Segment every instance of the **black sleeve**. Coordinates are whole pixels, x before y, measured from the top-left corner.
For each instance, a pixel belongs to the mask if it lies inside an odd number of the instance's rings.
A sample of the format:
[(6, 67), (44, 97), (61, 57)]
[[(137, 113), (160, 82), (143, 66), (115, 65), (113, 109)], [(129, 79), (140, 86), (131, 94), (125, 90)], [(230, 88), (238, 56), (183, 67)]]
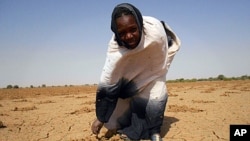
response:
[(112, 85), (99, 85), (96, 95), (96, 115), (99, 121), (103, 122), (104, 123), (109, 121), (109, 119), (113, 112), (116, 106), (119, 97), (120, 98), (125, 99), (133, 96), (136, 95), (137, 91), (137, 88), (134, 82), (132, 81), (128, 81), (127, 79), (121, 78), (116, 84)]
[(174, 36), (172, 32), (167, 29), (164, 21), (161, 21), (162, 24), (164, 28), (168, 41), (168, 47), (171, 47), (173, 43), (173, 38)]
[(104, 122), (102, 123), (108, 122), (108, 121), (114, 110), (116, 106), (119, 94), (120, 88), (120, 82), (116, 83), (118, 84), (112, 85), (104, 85), (106, 86), (101, 85), (98, 87), (96, 95), (96, 115), (99, 121)]

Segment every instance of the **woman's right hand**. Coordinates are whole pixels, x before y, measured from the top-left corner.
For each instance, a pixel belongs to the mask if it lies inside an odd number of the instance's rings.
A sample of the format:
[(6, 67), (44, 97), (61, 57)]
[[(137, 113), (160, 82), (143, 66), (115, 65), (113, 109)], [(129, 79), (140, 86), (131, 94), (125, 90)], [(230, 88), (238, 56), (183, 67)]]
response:
[(97, 118), (92, 124), (91, 129), (93, 134), (99, 134), (100, 131), (104, 124), (105, 123), (100, 122)]

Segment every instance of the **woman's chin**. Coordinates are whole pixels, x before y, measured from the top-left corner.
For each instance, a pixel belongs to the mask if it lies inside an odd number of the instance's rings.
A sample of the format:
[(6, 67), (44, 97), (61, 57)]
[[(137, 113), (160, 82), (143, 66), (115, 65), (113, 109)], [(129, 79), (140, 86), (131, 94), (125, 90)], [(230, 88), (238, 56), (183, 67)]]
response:
[(134, 49), (138, 46), (137, 45), (136, 43), (130, 43), (132, 44), (128, 44), (130, 49)]

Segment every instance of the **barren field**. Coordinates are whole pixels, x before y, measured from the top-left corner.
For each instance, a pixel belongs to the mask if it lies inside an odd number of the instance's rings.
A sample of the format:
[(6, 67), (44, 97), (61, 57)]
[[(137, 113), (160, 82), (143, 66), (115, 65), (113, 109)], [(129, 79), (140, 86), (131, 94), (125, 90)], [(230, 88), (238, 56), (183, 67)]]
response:
[[(57, 87), (35, 88), (0, 89), (0, 141), (89, 141), (107, 140), (103, 137), (106, 130), (102, 129), (100, 134), (96, 136), (92, 134), (90, 129), (92, 121), (95, 119), (95, 96), (96, 86), (75, 86), (71, 87)], [(164, 141), (227, 141), (229, 140), (229, 124), (250, 124), (250, 80), (239, 80), (237, 81), (224, 81), (171, 83), (167, 84), (168, 88), (169, 97), (165, 114), (164, 123), (162, 127), (162, 136)], [(114, 136), (108, 140), (119, 141), (119, 136)]]

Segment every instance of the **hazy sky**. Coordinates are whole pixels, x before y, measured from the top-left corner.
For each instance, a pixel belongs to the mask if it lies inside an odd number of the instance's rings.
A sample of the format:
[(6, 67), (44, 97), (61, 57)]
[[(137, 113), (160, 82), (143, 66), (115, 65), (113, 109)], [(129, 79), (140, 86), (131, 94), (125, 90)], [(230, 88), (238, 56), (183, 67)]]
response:
[(101, 1), (95, 0), (0, 0), (0, 87), (5, 87), (10, 84), (22, 86), (38, 86), (44, 84), (48, 86), (53, 85), (76, 85), (98, 83), (106, 55), (107, 46), (112, 34), (110, 29), (111, 13), (115, 5), (124, 2), (130, 2), (140, 9), (143, 15), (152, 16), (165, 21), (181, 39), (182, 45), (171, 66), (167, 78), (171, 79), (186, 78), (184, 79), (216, 77), (220, 74), (230, 77), (235, 76), (250, 75), (250, 0), (144, 0), (134, 0), (130, 1), (112, 0)]

